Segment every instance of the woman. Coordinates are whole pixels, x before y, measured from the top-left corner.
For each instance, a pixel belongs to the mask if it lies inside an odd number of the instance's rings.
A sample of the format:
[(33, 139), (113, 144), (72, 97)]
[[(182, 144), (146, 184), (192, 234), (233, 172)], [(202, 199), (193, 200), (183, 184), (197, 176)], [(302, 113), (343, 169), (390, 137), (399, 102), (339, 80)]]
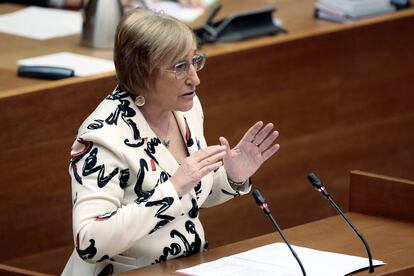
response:
[(203, 115), (200, 103), (195, 93), (200, 81), (196, 72), (204, 67), (205, 56), (197, 51), (194, 36), (190, 28), (170, 16), (142, 9), (138, 9), (125, 15), (118, 27), (114, 50), (114, 59), (119, 86), (109, 95), (85, 121), (80, 128), (71, 152), (70, 173), (72, 178), (73, 212), (73, 230), (76, 247), (62, 275), (106, 275), (165, 261), (172, 258), (194, 254), (205, 248), (204, 232), (198, 214), (199, 207), (208, 207), (220, 204), (238, 195), (247, 193), (250, 189), (249, 177), (271, 156), (279, 149), (279, 145), (273, 144), (278, 135), (271, 124), (257, 123), (249, 129), (235, 148), (231, 149), (225, 137), (219, 137), (220, 145), (207, 146), (203, 133)]

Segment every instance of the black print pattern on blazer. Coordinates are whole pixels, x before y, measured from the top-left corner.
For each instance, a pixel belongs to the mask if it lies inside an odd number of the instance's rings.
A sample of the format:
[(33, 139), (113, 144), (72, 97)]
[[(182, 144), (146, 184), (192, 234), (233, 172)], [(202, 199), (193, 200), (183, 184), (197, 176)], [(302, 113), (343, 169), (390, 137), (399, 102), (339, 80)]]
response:
[(134, 187), (134, 190), (138, 198), (134, 201), (139, 204), (140, 203), (145, 202), (151, 197), (154, 192), (154, 190), (147, 191), (143, 191), (143, 183), (145, 176), (146, 172), (148, 172), (148, 165), (145, 159), (140, 159), (140, 167), (137, 178), (137, 181)]
[(108, 255), (104, 255), (103, 257), (102, 255), (102, 258), (98, 260), (97, 259), (97, 263), (101, 262), (107, 259), (109, 259), (109, 256)]
[(73, 205), (75, 205), (77, 201), (78, 194), (79, 193), (75, 192), (75, 198), (73, 200)]
[(191, 221), (187, 221), (185, 225), (186, 227), (187, 233), (192, 234), (194, 234), (194, 242), (190, 244), (183, 236), (184, 239), (182, 239), (186, 248), (186, 252), (184, 252), (183, 256), (189, 256), (194, 254), (200, 252), (201, 244), (201, 240), (196, 230), (194, 223)]
[(120, 172), (119, 179), (120, 187), (123, 191), (125, 189), (128, 183), (128, 182), (130, 175), (129, 169), (123, 169), (125, 170), (121, 170)]
[(196, 195), (197, 199), (199, 199), (199, 194), (203, 193), (202, 192), (202, 188), (201, 190), (202, 184), (201, 186), (201, 181), (198, 182), (198, 183), (194, 188)]
[(97, 184), (99, 188), (101, 188), (105, 187), (108, 182), (119, 172), (119, 168), (115, 168), (111, 173), (106, 176), (105, 175), (105, 165), (96, 165), (97, 161), (98, 148), (94, 148), (86, 159), (84, 164), (83, 169), (82, 175), (85, 176), (95, 173), (99, 171), (97, 179)]
[(229, 192), (223, 189), (221, 189), (221, 193), (222, 192), (227, 195), (231, 196), (236, 197), (240, 196), (240, 192), (238, 191), (237, 191), (234, 193)]
[(117, 213), (117, 210), (109, 212), (108, 212), (95, 218), (95, 221), (102, 221), (106, 220), (110, 218)]
[(196, 139), (197, 149), (200, 150), (201, 150), (201, 145), (200, 141), (196, 138), (194, 139)]
[(93, 144), (92, 142), (86, 141), (80, 138), (76, 141), (79, 143), (85, 146), (84, 147), (80, 152), (79, 152), (71, 155), (70, 164), (75, 180), (80, 184), (82, 184), (82, 179), (77, 172), (77, 165), (76, 167), (77, 162), (82, 159), (85, 155), (89, 153), (92, 148)]
[(195, 218), (197, 217), (199, 212), (199, 208), (197, 202), (193, 197), (192, 200), (192, 207), (188, 213), (189, 217), (194, 219)]
[(139, 130), (135, 122), (130, 118), (135, 117), (136, 113), (133, 108), (130, 107), (130, 102), (126, 99), (130, 96), (119, 87), (115, 91), (106, 98), (106, 100), (119, 101), (118, 105), (115, 111), (110, 114), (105, 120), (99, 119), (95, 119), (94, 122), (88, 125), (87, 128), (91, 130), (103, 128), (104, 126), (104, 122), (110, 125), (118, 125), (119, 118), (120, 116), (125, 123), (131, 130), (133, 134), (133, 139), (138, 142), (131, 142), (127, 137), (124, 140), (125, 145), (132, 147), (139, 147), (144, 144), (144, 140), (141, 138)]
[[(115, 124), (117, 126), (118, 122), (120, 116), (126, 123), (126, 118), (130, 118), (136, 115), (136, 112), (130, 107), (130, 103), (128, 100), (120, 98), (115, 99), (119, 101), (119, 102), (118, 106), (114, 112), (110, 114), (108, 118), (106, 118), (105, 122), (110, 125)], [(129, 96), (125, 93), (126, 94), (122, 94), (123, 98), (125, 98)]]
[(87, 126), (87, 129), (92, 130), (99, 129), (103, 127), (104, 125), (104, 120), (98, 119), (97, 119), (92, 123)]
[(116, 126), (118, 119), (120, 115), (122, 119), (128, 126), (133, 134), (133, 139), (138, 142), (134, 143), (127, 138), (125, 138), (124, 142), (127, 146), (136, 148), (141, 146), (145, 143), (144, 139), (141, 139), (140, 132), (135, 122), (130, 118), (135, 117), (136, 113), (130, 106), (130, 101), (126, 100), (129, 96), (122, 88), (118, 86), (115, 92), (107, 97), (108, 100), (117, 100), (120, 102), (116, 111), (109, 116), (105, 121), (109, 124), (114, 123)]
[(130, 140), (126, 138), (124, 141), (125, 145), (135, 148), (140, 147), (144, 144), (145, 140), (141, 138), (139, 129), (138, 128), (135, 122), (130, 119), (127, 119), (126, 122), (129, 127), (133, 133), (133, 139), (138, 141), (135, 143), (130, 142)]
[(174, 197), (166, 197), (161, 200), (147, 202), (145, 205), (146, 207), (161, 206), (154, 216), (159, 219), (161, 220), (156, 224), (156, 226), (148, 233), (151, 234), (165, 225), (171, 221), (175, 219), (176, 218), (168, 215), (164, 215), (163, 213), (170, 208), (174, 201)]
[(170, 176), (167, 172), (163, 171), (160, 173), (159, 182), (159, 183), (163, 183), (167, 181), (170, 177)]
[(78, 254), (83, 260), (90, 259), (91, 259), (96, 255), (97, 251), (96, 247), (95, 246), (95, 241), (94, 239), (90, 239), (89, 241), (90, 243), (88, 247), (86, 249), (82, 250), (79, 248), (79, 234), (77, 235), (76, 244), (76, 250)]
[(163, 251), (163, 255), (158, 258), (154, 263), (158, 263), (165, 262), (169, 255), (174, 256), (181, 254), (181, 256), (189, 256), (194, 254), (200, 252), (201, 245), (201, 241), (200, 237), (196, 231), (194, 223), (191, 221), (186, 221), (185, 226), (187, 233), (194, 235), (194, 242), (189, 243), (185, 236), (176, 230), (172, 230), (170, 233), (171, 238), (178, 237), (183, 243), (185, 247), (185, 250), (181, 253), (181, 247), (178, 243), (171, 243), (170, 247), (164, 247)]
[(102, 271), (98, 274), (96, 275), (99, 276), (109, 276), (113, 274), (113, 265), (111, 264), (107, 264), (109, 265), (106, 265)]
[(147, 148), (143, 150), (148, 156), (158, 164), (159, 164), (157, 160), (153, 154), (156, 152), (156, 147), (161, 144), (161, 141), (158, 137), (150, 139), (147, 143)]

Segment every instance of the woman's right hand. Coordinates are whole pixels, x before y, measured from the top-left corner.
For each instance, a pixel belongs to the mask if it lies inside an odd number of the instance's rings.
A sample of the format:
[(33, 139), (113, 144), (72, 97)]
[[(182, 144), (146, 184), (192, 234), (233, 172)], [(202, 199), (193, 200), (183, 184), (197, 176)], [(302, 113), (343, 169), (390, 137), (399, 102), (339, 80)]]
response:
[(190, 191), (200, 182), (201, 178), (213, 171), (216, 170), (222, 166), (222, 160), (226, 153), (226, 146), (216, 145), (207, 147), (196, 152), (184, 159), (184, 160), (174, 175), (170, 179), (177, 192), (180, 197), (184, 195)]

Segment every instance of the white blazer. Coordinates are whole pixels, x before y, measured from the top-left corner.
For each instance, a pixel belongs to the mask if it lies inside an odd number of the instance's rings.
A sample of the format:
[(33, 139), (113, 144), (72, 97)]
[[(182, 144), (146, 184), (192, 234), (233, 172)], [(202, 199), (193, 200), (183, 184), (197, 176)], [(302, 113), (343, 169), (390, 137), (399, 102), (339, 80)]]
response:
[[(62, 275), (109, 275), (183, 256), (187, 256), (203, 250), (206, 245), (203, 228), (199, 218), (199, 208), (217, 205), (242, 194), (249, 192), (251, 186), (248, 181), (236, 191), (228, 183), (226, 173), (223, 167), (205, 176), (191, 192), (180, 198), (169, 179), (180, 165), (151, 129), (142, 114), (127, 93), (117, 87), (82, 124), (72, 148), (69, 169), (72, 181), (73, 219), (73, 231), (75, 248), (64, 270)], [(174, 112), (178, 124), (190, 155), (198, 150), (207, 146), (203, 133), (203, 114), (199, 100), (195, 96), (193, 108), (187, 112)]]

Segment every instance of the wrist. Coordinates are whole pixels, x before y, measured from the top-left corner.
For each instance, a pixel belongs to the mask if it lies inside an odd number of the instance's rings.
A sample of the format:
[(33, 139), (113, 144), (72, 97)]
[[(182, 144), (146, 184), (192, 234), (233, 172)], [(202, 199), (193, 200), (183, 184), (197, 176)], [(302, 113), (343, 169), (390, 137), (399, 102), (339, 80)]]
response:
[(185, 193), (185, 192), (182, 188), (182, 186), (175, 184), (177, 183), (175, 177), (174, 179), (174, 175), (169, 179), (178, 196), (179, 197), (181, 198)]
[(235, 181), (228, 177), (227, 179), (230, 185), (235, 187), (239, 187), (243, 185), (245, 182), (246, 181), (240, 181), (242, 182)]

